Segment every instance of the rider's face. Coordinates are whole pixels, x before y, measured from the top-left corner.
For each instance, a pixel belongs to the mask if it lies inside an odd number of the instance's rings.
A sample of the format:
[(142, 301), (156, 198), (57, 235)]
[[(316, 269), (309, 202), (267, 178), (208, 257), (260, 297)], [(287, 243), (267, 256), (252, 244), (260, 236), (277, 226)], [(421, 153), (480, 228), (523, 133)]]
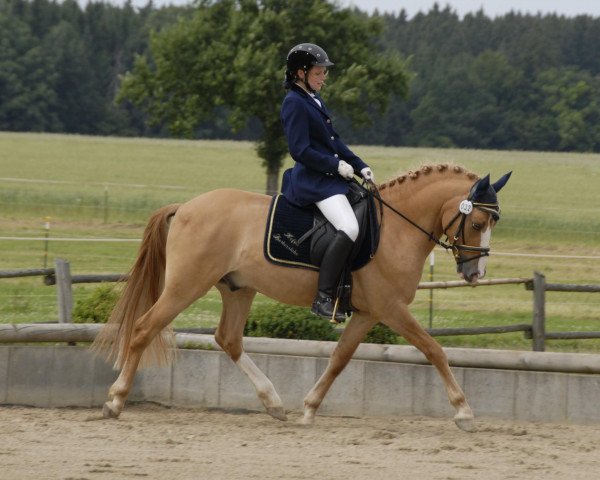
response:
[[(314, 91), (319, 92), (325, 83), (328, 73), (327, 67), (324, 67), (315, 66), (310, 68), (308, 72), (308, 77), (307, 82)], [(299, 70), (298, 75), (303, 81), (305, 76), (303, 70)]]

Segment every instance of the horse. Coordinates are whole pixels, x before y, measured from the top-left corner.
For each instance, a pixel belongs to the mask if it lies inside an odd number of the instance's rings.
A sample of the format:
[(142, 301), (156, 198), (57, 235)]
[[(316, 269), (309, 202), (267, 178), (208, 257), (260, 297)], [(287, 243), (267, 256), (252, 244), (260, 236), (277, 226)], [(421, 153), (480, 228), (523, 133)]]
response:
[[(179, 313), (215, 286), (222, 297), (222, 312), (215, 333), (215, 341), (252, 383), (268, 414), (279, 420), (288, 420), (282, 402), (272, 383), (243, 350), (243, 332), (251, 306), (257, 291), (283, 304), (310, 306), (317, 284), (317, 272), (309, 269), (288, 268), (268, 262), (263, 253), (264, 230), (257, 225), (265, 225), (271, 196), (232, 189), (218, 189), (199, 195), (186, 203), (168, 205), (156, 210), (147, 224), (135, 263), (111, 316), (93, 343), (92, 349), (114, 363), (120, 374), (111, 387), (102, 411), (105, 418), (117, 418), (123, 409), (138, 367), (154, 362), (169, 363), (175, 350), (170, 324)], [(381, 219), (379, 246), (369, 263), (354, 272), (351, 301), (353, 313), (340, 338), (324, 372), (304, 399), (303, 414), (299, 422), (309, 426), (314, 423), (317, 410), (335, 379), (344, 368), (367, 333), (378, 322), (386, 325), (421, 351), (441, 376), (451, 405), (455, 408), (454, 422), (465, 431), (475, 431), (474, 415), (450, 368), (444, 351), (410, 313), (409, 306), (414, 298), (426, 259), (436, 243), (453, 251), (460, 277), (472, 284), (484, 276), (492, 229), (501, 215), (496, 194), (507, 182), (510, 172), (491, 185), (488, 175), (482, 178), (457, 165), (440, 164), (423, 166), (377, 186), (376, 212)], [(439, 240), (445, 233), (447, 242)]]

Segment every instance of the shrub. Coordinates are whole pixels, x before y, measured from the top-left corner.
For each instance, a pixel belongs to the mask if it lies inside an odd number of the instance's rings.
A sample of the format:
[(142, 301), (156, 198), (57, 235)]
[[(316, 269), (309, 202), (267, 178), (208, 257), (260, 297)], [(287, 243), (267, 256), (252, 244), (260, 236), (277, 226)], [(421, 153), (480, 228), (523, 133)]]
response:
[(254, 307), (249, 316), (244, 332), (245, 336), (293, 339), (316, 340), (337, 340), (338, 336), (333, 325), (326, 319), (313, 315), (308, 308), (297, 307), (280, 304), (267, 304)]
[[(339, 336), (333, 324), (329, 323), (327, 319), (315, 316), (306, 308), (278, 304), (265, 304), (254, 307), (249, 316), (244, 332), (244, 336), (292, 339), (317, 340), (336, 341)], [(398, 344), (398, 336), (388, 327), (378, 322), (368, 333), (363, 341), (367, 343), (388, 344)]]
[(94, 289), (91, 294), (84, 298), (77, 301), (73, 311), (73, 323), (106, 323), (119, 297), (119, 293), (115, 289), (113, 285), (106, 283)]
[(363, 341), (363, 342), (367, 343), (386, 344), (398, 344), (398, 337), (396, 333), (392, 331), (389, 327), (378, 322), (368, 333)]

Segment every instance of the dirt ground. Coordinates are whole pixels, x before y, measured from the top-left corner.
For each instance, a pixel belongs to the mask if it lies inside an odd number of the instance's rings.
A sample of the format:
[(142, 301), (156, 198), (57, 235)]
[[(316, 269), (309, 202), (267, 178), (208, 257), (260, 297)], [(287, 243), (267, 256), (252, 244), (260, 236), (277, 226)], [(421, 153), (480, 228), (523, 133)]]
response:
[(0, 479), (115, 479), (148, 478), (154, 479), (324, 479), (328, 480), (419, 479), (595, 479), (600, 473), (600, 426), (579, 426), (556, 424), (519, 423), (480, 418), (477, 433), (466, 433), (459, 430), (450, 419), (436, 419), (421, 417), (332, 417), (318, 416), (314, 428), (298, 426), (299, 412), (291, 412), (289, 422), (280, 422), (262, 413), (188, 409), (172, 409), (150, 404), (128, 405), (119, 420), (100, 420), (100, 409), (40, 409), (17, 407), (0, 407)]

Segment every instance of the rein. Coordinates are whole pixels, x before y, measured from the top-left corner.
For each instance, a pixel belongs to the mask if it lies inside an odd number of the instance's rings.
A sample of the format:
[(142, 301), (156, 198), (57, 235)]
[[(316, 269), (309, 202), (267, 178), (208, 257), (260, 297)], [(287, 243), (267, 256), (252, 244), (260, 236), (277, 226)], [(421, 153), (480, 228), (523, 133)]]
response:
[[(446, 250), (451, 250), (457, 264), (459, 265), (466, 262), (478, 259), (485, 256), (489, 256), (490, 248), (486, 247), (474, 246), (462, 244), (457, 244), (460, 237), (464, 237), (464, 227), (466, 218), (474, 207), (491, 214), (497, 221), (500, 216), (498, 204), (489, 204), (472, 201), (472, 193), (462, 202), (457, 213), (443, 231), (446, 236), (446, 241), (444, 241), (434, 235), (433, 232), (429, 232), (423, 228), (418, 224), (392, 206), (382, 198), (376, 186), (373, 182), (366, 182), (372, 188), (366, 188), (380, 204), (380, 225), (383, 220), (383, 210), (382, 205), (384, 205), (392, 211), (428, 237), (428, 239)], [(460, 217), (460, 221), (458, 227), (452, 238), (452, 243), (447, 231)], [(464, 251), (475, 252), (479, 253), (479, 255), (465, 259), (461, 259), (460, 254)]]

